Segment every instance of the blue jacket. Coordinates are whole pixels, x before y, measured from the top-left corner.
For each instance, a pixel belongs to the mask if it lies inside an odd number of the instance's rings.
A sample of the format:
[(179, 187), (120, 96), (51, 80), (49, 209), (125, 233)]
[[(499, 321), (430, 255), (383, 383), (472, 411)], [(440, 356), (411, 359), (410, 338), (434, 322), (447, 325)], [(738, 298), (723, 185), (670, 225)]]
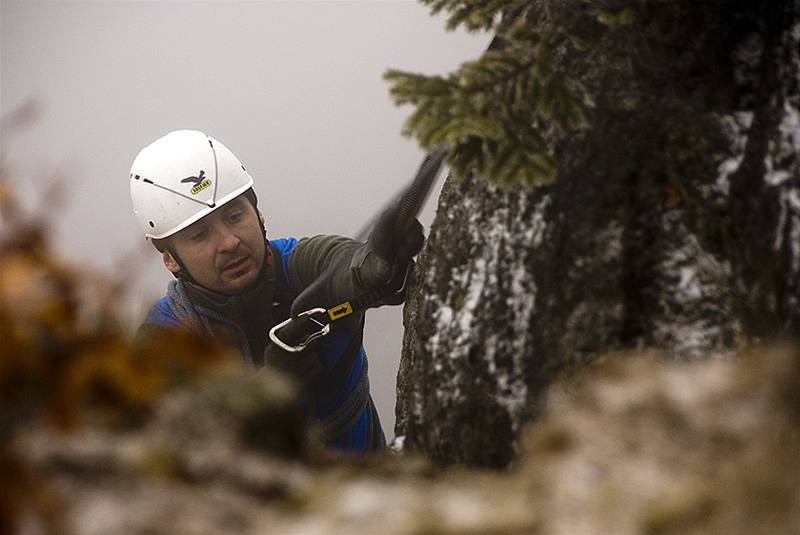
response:
[[(305, 392), (305, 409), (309, 418), (321, 425), (328, 446), (347, 451), (361, 451), (383, 448), (385, 441), (379, 418), (369, 391), (367, 356), (362, 345), (363, 329), (363, 313), (346, 322), (342, 321), (343, 328), (332, 328), (330, 334), (322, 338), (317, 349), (324, 367), (323, 380), (313, 387), (313, 392)], [(297, 295), (310, 281), (295, 280), (320, 270), (332, 250), (344, 251), (355, 256), (364, 256), (363, 244), (344, 238), (320, 236), (299, 241), (293, 238), (269, 240), (272, 257), (270, 263), (278, 287), (283, 289), (270, 294), (269, 300), (285, 301), (274, 305), (281, 311), (270, 318), (273, 325), (287, 317), (292, 294)], [(254, 355), (242, 325), (230, 317), (199, 303), (189, 295), (185, 281), (179, 279), (169, 283), (167, 295), (154, 303), (143, 325), (156, 325), (188, 329), (215, 335), (222, 328), (232, 335), (244, 361), (252, 368), (260, 365), (261, 355)], [(346, 292), (358, 291), (363, 281), (346, 272), (347, 284), (340, 284)], [(264, 303), (265, 307), (272, 307), (271, 303)]]

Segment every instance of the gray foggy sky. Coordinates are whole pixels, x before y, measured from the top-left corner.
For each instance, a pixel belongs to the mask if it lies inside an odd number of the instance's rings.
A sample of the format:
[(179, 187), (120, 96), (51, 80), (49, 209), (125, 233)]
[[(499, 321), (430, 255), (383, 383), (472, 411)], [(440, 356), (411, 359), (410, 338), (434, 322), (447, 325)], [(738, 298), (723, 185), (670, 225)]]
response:
[[(477, 57), (488, 43), (489, 36), (444, 31), (445, 17), (430, 18), (426, 7), (412, 2), (40, 2), (3, 0), (0, 4), (0, 101), (3, 117), (31, 97), (42, 106), (42, 116), (29, 128), (3, 131), (1, 140), (8, 170), (20, 190), (34, 207), (49, 182), (59, 176), (66, 196), (62, 207), (48, 207), (60, 251), (70, 259), (111, 272), (124, 262), (136, 272), (124, 308), (138, 320), (171, 280), (152, 247), (145, 244), (130, 207), (128, 170), (139, 149), (170, 130), (185, 128), (204, 130), (227, 145), (252, 173), (271, 238), (325, 233), (351, 235), (413, 175), (423, 155), (415, 142), (399, 135), (410, 108), (395, 108), (381, 75), (388, 67), (427, 73), (448, 73), (463, 61)], [(402, 335), (400, 306), (368, 313), (366, 339), (373, 393), (388, 436), (392, 436), (395, 379)], [(421, 217), (426, 226), (432, 220), (435, 198)]]

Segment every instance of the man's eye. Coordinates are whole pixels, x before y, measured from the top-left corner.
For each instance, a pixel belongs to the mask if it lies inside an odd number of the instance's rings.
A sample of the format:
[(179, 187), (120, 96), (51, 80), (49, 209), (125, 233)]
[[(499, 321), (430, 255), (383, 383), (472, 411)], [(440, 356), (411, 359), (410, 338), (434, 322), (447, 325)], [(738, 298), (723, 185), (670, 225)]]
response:
[(207, 231), (203, 230), (192, 235), (190, 237), (191, 240), (197, 242), (201, 241), (205, 239), (207, 235)]
[(232, 223), (236, 223), (240, 221), (243, 217), (243, 213), (241, 212), (234, 212), (228, 215), (228, 221)]

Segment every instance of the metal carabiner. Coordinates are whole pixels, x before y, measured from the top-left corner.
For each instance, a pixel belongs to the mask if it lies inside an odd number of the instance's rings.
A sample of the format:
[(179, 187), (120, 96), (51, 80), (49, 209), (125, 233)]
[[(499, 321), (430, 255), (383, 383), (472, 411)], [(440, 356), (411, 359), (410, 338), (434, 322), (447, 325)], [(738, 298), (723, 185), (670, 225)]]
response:
[[(269, 338), (281, 348), (286, 351), (294, 353), (303, 351), (308, 345), (319, 338), (323, 337), (330, 332), (330, 324), (324, 324), (311, 316), (314, 314), (328, 314), (325, 308), (314, 308), (298, 314), (296, 318), (289, 318), (282, 322), (272, 327), (269, 332)], [(293, 320), (303, 316), (308, 316), (308, 319), (320, 326), (320, 330), (308, 334), (303, 341), (294, 346), (288, 344), (278, 338), (277, 331), (288, 324)]]

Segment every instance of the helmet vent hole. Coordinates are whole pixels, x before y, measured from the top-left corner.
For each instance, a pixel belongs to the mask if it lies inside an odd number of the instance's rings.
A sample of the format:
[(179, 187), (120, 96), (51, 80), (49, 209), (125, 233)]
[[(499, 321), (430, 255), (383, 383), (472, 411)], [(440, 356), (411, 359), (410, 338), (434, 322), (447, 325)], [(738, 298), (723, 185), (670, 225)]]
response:
[(241, 166), (242, 170), (246, 172), (246, 170), (244, 166), (242, 164)]
[(153, 221), (149, 221), (149, 224), (151, 228), (154, 228), (155, 226)]

